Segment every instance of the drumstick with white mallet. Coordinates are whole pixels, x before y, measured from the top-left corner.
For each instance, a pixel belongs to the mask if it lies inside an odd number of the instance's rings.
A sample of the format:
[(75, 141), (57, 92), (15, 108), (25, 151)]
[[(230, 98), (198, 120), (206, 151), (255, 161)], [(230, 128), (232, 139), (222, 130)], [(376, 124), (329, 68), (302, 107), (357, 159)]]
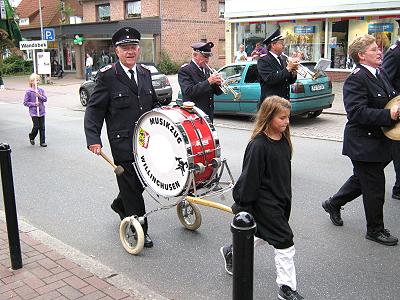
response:
[(116, 166), (110, 158), (100, 149), (100, 153), (99, 153), (101, 157), (105, 159), (113, 168), (114, 169), (114, 173), (118, 176), (120, 176), (124, 171), (123, 167), (121, 166)]

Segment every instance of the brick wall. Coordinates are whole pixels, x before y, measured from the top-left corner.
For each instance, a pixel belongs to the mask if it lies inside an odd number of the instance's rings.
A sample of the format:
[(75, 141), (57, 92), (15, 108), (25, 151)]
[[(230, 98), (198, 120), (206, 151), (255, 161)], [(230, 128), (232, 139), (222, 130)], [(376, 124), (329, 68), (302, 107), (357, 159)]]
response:
[(172, 60), (179, 63), (183, 63), (189, 61), (191, 57), (191, 45), (195, 42), (205, 39), (214, 43), (213, 53), (214, 55), (210, 60), (210, 65), (215, 67), (225, 65), (225, 52), (220, 58), (218, 54), (219, 40), (224, 43), (225, 37), (224, 31), (225, 27), (224, 21), (218, 19), (218, 0), (207, 0), (207, 12), (201, 12), (200, 0), (186, 0), (183, 6), (182, 1), (170, 0), (163, 0), (162, 31), (162, 48), (170, 54)]
[(347, 71), (325, 71), (330, 79), (331, 79), (331, 81), (341, 82), (345, 80), (351, 72), (351, 70)]

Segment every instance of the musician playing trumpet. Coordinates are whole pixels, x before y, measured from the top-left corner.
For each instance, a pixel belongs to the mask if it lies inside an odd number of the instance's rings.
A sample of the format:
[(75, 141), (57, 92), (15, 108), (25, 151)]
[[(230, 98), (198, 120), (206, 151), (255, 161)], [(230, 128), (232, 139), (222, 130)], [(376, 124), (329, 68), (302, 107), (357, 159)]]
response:
[(280, 26), (278, 25), (266, 38), (262, 43), (266, 45), (268, 52), (260, 56), (257, 63), (258, 74), (261, 87), (261, 96), (258, 105), (258, 109), (263, 101), (266, 97), (273, 95), (277, 95), (286, 99), (289, 100), (290, 96), (290, 90), (289, 92), (290, 85), (296, 81), (297, 77), (297, 69), (299, 65), (299, 58), (295, 57), (283, 58), (282, 55), (285, 45), (283, 37), (280, 32)]
[(183, 101), (190, 101), (194, 102), (196, 106), (205, 112), (210, 118), (211, 122), (213, 121), (214, 107), (214, 94), (218, 95), (222, 94), (221, 83), (222, 85), (223, 80), (220, 74), (208, 67), (209, 59), (212, 55), (211, 49), (215, 45), (211, 42), (203, 43), (205, 42), (199, 42), (192, 45), (192, 58), (191, 62), (182, 66), (181, 67), (178, 72), (178, 81), (181, 89)]

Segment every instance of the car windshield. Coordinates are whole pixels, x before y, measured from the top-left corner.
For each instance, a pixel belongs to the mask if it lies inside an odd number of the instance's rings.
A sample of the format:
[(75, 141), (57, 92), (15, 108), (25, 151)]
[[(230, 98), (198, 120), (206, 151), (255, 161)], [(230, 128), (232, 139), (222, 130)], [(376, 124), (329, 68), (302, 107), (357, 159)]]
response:
[(227, 66), (219, 70), (219, 72), (224, 79), (228, 78), (229, 77), (242, 74), (245, 67), (245, 65), (230, 65), (232, 66)]

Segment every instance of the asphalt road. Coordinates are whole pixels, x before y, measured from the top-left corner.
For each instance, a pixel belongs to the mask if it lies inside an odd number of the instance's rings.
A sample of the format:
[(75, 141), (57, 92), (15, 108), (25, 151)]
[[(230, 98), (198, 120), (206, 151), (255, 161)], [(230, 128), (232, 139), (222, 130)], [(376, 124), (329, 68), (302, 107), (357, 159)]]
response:
[[(174, 208), (155, 213), (149, 216), (150, 233), (155, 243), (155, 248), (145, 250), (138, 256), (129, 255), (120, 244), (118, 233), (119, 218), (110, 210), (109, 205), (117, 192), (115, 177), (108, 164), (86, 150), (83, 129), (83, 111), (49, 107), (46, 120), (48, 148), (32, 147), (29, 143), (27, 134), (31, 126), (26, 108), (19, 103), (7, 103), (0, 100), (0, 141), (11, 145), (15, 189), (19, 216), (38, 228), (100, 262), (112, 268), (116, 274), (124, 274), (136, 282), (170, 299), (231, 299), (231, 277), (225, 274), (219, 251), (220, 246), (229, 242), (231, 237), (230, 226), (232, 216), (217, 210), (201, 207), (203, 225), (195, 232), (186, 231), (179, 222)], [(291, 223), (295, 236), (296, 258), (299, 291), (308, 299), (397, 299), (400, 289), (397, 276), (400, 265), (398, 257), (399, 247), (387, 247), (365, 240), (365, 219), (360, 198), (347, 206), (342, 213), (345, 227), (334, 227), (321, 207), (321, 201), (332, 195), (351, 173), (351, 162), (341, 155), (341, 143), (333, 140), (302, 138), (301, 128), (305, 127), (317, 131), (344, 122), (331, 120), (324, 115), (314, 120), (301, 120), (293, 126), (293, 132), (301, 132), (293, 138), (294, 147), (293, 166), (293, 203)], [(250, 134), (248, 120), (229, 118), (217, 118), (216, 123), (222, 147), (222, 155), (227, 158), (235, 179), (239, 175), (243, 153)], [(268, 246), (255, 249), (254, 299), (276, 299), (275, 268), (273, 261), (273, 248)], [(387, 195), (385, 207), (385, 223), (394, 235), (400, 236), (400, 202), (393, 200)], [(390, 191), (394, 178), (393, 166), (387, 168), (387, 190)], [(229, 193), (224, 197), (213, 200), (229, 205), (233, 202)], [(148, 211), (159, 207), (157, 203), (146, 197)]]

